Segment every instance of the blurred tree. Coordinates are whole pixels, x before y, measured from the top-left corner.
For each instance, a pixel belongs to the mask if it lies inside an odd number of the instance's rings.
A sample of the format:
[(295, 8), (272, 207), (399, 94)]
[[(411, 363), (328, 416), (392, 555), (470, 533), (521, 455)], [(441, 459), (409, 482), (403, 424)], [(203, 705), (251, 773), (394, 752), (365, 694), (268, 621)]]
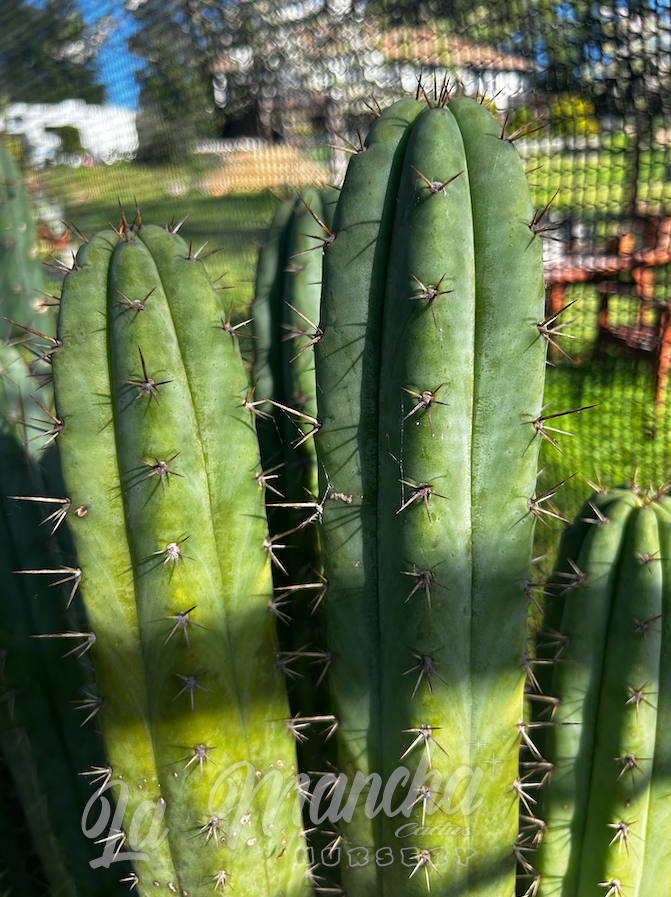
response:
[(140, 114), (137, 122), (140, 144), (138, 159), (160, 162), (181, 157), (197, 139), (215, 136), (220, 128), (219, 111), (215, 105), (211, 66), (214, 50), (209, 22), (203, 23), (198, 7), (210, 4), (180, 0), (126, 0), (125, 7), (137, 22), (137, 29), (129, 41), (129, 50), (144, 60), (144, 66), (136, 74), (140, 87)]
[(224, 110), (227, 130), (238, 121), (267, 140), (277, 136), (292, 142), (300, 130), (307, 109), (310, 120), (320, 119), (332, 130), (342, 128), (343, 113), (358, 98), (384, 97), (400, 89), (398, 73), (387, 68), (372, 46), (372, 30), (364, 1), (353, 5), (351, 0), (328, 0), (324, 4), (301, 0), (295, 4), (279, 0), (126, 0), (126, 7), (141, 26), (130, 44), (132, 50), (146, 60), (141, 76), (141, 103), (157, 124), (156, 116), (195, 136), (204, 136), (211, 124), (223, 123), (212, 110), (213, 105)]
[(367, 6), (369, 13), (378, 17), (388, 23), (415, 25), (442, 23), (449, 26), (452, 32), (460, 34), (467, 32), (472, 43), (505, 43), (510, 50), (516, 41), (516, 37), (536, 13), (538, 4), (535, 0), (463, 0), (368, 0)]
[(24, 0), (0, 0), (0, 83), (5, 102), (54, 103), (71, 98), (82, 99), (90, 103), (101, 103), (105, 97), (105, 87), (97, 81), (96, 56), (105, 33), (105, 22), (93, 28), (87, 28), (75, 0), (43, 0), (39, 2)]
[(375, 27), (364, 2), (353, 3), (349, 0), (332, 0), (322, 3), (313, 3), (307, 0), (289, 4), (280, 0), (257, 0), (221, 5), (220, 51), (216, 70), (218, 98), (232, 117), (242, 117), (252, 104), (258, 124), (259, 134), (267, 138), (277, 135), (288, 142), (295, 138), (295, 119), (305, 113), (327, 131), (342, 131), (345, 116), (365, 110), (361, 101), (374, 97), (381, 101), (401, 89), (397, 71), (385, 66), (381, 54), (373, 49)]

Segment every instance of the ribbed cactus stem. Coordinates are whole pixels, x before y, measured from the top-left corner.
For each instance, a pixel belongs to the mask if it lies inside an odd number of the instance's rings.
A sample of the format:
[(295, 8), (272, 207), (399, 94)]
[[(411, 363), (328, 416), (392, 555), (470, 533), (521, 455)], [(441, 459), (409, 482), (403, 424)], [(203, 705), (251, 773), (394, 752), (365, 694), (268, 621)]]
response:
[(562, 551), (553, 580), (566, 582), (558, 601), (563, 607), (559, 646), (556, 632), (541, 632), (540, 645), (554, 645), (543, 652), (556, 657), (551, 693), (559, 698), (545, 753), (554, 768), (541, 804), (545, 831), (535, 864), (541, 874), (539, 894), (545, 897), (586, 897), (599, 887), (617, 897), (635, 897), (662, 892), (671, 870), (668, 852), (668, 741), (669, 663), (664, 645), (668, 634), (669, 570), (668, 565), (671, 524), (671, 501), (662, 495), (642, 495), (623, 487), (593, 495), (580, 511), (579, 522), (588, 522), (580, 545), (574, 545), (572, 558)]
[[(325, 250), (321, 324), (324, 334), (316, 348), (319, 415), (323, 425), (316, 438), (321, 493), (328, 488), (343, 498), (326, 502), (320, 531), (325, 575), (329, 585), (326, 599), (332, 662), (331, 686), (338, 720), (338, 768), (352, 783), (358, 773), (365, 777), (381, 768), (380, 671), (376, 557), (378, 398), (381, 317), (388, 252), (402, 162), (411, 124), (421, 112), (420, 104), (407, 98), (394, 104), (376, 123), (366, 139), (366, 150), (351, 159), (334, 217), (335, 240)], [(381, 843), (379, 818), (369, 820), (361, 800), (349, 823), (340, 823), (344, 839), (343, 850), (363, 848), (372, 851)], [(380, 870), (374, 862), (349, 867), (344, 853), (342, 871), (345, 888), (354, 887), (361, 895), (377, 895)]]
[[(305, 888), (300, 818), (294, 820), (296, 759), (282, 674), (274, 665), (274, 620), (267, 607), (272, 591), (262, 488), (254, 474), (259, 471), (254, 416), (236, 337), (223, 330), (217, 295), (202, 266), (181, 238), (159, 228), (121, 229), (122, 240), (105, 233), (80, 250), (79, 269), (65, 280), (58, 327), (63, 346), (54, 360), (57, 407), (64, 424), (60, 439), (65, 480), (75, 507), (87, 508), (71, 525), (82, 574), (81, 586), (90, 623), (98, 639), (92, 652), (102, 704), (99, 715), (116, 784), (122, 778), (130, 790), (125, 826), (143, 799), (154, 802), (168, 835), (142, 851), (149, 857), (135, 866), (142, 892), (155, 893), (155, 884), (193, 896), (230, 885), (241, 893), (302, 895)], [(256, 785), (270, 772), (281, 784), (277, 813), (263, 820), (268, 784), (246, 814), (224, 805), (227, 769), (241, 765), (233, 778), (240, 794), (249, 774)], [(141, 834), (146, 835), (152, 816), (147, 814)]]
[(530, 578), (534, 524), (540, 513), (534, 503), (540, 442), (532, 424), (542, 406), (547, 345), (537, 329), (544, 316), (544, 292), (542, 240), (530, 227), (536, 216), (519, 154), (514, 144), (503, 138), (500, 126), (485, 106), (464, 97), (449, 103), (463, 136), (473, 211), (476, 297), (474, 393), (471, 460), (472, 538), (471, 651), (470, 667), (471, 709), (470, 766), (487, 774), (481, 790), (483, 805), (473, 816), (469, 848), (476, 851), (473, 869), (469, 868), (469, 885), (474, 895), (498, 895), (497, 879), (513, 881), (514, 867), (510, 857), (516, 833), (515, 808), (519, 805), (517, 785), (520, 736), (517, 726), (523, 714), (528, 597), (523, 586)]
[[(277, 206), (264, 245), (259, 253), (255, 283), (255, 292), (252, 304), (253, 323), (254, 380), (260, 398), (271, 398), (279, 395), (282, 389), (281, 366), (282, 340), (286, 335), (281, 326), (283, 319), (283, 298), (285, 283), (285, 269), (290, 222), (293, 210), (292, 204), (281, 202)], [(264, 427), (261, 420), (259, 427), (262, 451), (264, 447), (265, 430), (269, 430), (267, 438), (275, 451), (273, 427)]]
[[(114, 778), (127, 802), (125, 810), (129, 822), (142, 802), (163, 800), (151, 735), (149, 706), (135, 593), (133, 565), (129, 550), (113, 416), (113, 380), (108, 365), (108, 301), (121, 302), (120, 295), (108, 296), (109, 267), (118, 238), (108, 232), (95, 237), (78, 251), (78, 270), (65, 280), (59, 313), (58, 334), (64, 345), (53, 359), (58, 417), (66, 423), (58, 439), (67, 491), (74, 508), (88, 508), (83, 516), (68, 515), (77, 554), (77, 569), (87, 572), (80, 589), (85, 602), (88, 625), (98, 638), (92, 656), (96, 670), (97, 689), (104, 702), (104, 713), (98, 715), (105, 734), (106, 748)], [(167, 841), (163, 840), (137, 870), (141, 891), (149, 893), (154, 881), (179, 884)]]
[[(252, 309), (255, 341), (253, 377), (260, 397), (270, 399), (262, 408), (273, 415), (258, 424), (263, 465), (270, 478), (266, 501), (270, 531), (283, 547), (274, 569), (275, 596), (272, 607), (278, 619), (278, 662), (286, 676), (290, 704), (298, 726), (310, 726), (309, 719), (321, 724), (311, 738), (304, 730), (297, 751), (302, 770), (328, 770), (330, 744), (326, 737), (333, 723), (326, 681), (329, 659), (324, 637), (323, 583), (317, 524), (328, 495), (319, 495), (315, 446), (311, 434), (317, 414), (314, 348), (320, 338), (319, 322), (322, 269), (322, 242), (327, 235), (321, 191), (309, 187), (290, 202), (281, 202), (276, 210), (265, 247), (260, 252), (256, 290)], [(310, 845), (315, 861), (319, 861), (322, 845), (311, 838)], [(272, 342), (265, 351), (267, 335), (272, 332)], [(306, 825), (313, 835), (314, 828), (306, 816)], [(259, 392), (264, 386), (272, 392)]]
[[(318, 190), (310, 189), (304, 192), (291, 222), (289, 238), (282, 312), (284, 334), (282, 358), (284, 403), (314, 419), (317, 414), (314, 347), (320, 338), (319, 326), (322, 273), (321, 241), (325, 235), (320, 223), (324, 216), (322, 201)], [(313, 438), (307, 438), (292, 454), (288, 449), (291, 443), (302, 442), (302, 431), (309, 432), (310, 427), (294, 423), (285, 432), (286, 481), (288, 494), (306, 499), (303, 487), (316, 496), (318, 489), (316, 453)]]
[[(0, 316), (24, 323), (35, 315), (30, 305), (45, 286), (39, 254), (39, 246), (28, 195), (18, 166), (7, 147), (0, 140)], [(19, 335), (20, 328), (0, 318), (0, 338)]]
[[(535, 214), (518, 154), (486, 107), (461, 96), (423, 111), (409, 100), (384, 112), (369, 136), (366, 150), (351, 161), (353, 184), (358, 165), (383, 170), (374, 155), (379, 140), (400, 183), (387, 176), (385, 205), (371, 203), (375, 179), (350, 191), (349, 170), (336, 213), (334, 242), (326, 247), (321, 339), (317, 353), (318, 399), (322, 429), (316, 443), (325, 478), (335, 493), (353, 495), (353, 504), (327, 508), (322, 527), (335, 704), (340, 719), (339, 768), (344, 772), (380, 772), (383, 787), (397, 776), (393, 807), (405, 796), (412, 804), (401, 817), (385, 810), (366, 822), (362, 799), (356, 823), (342, 829), (348, 847), (387, 852), (362, 868), (342, 870), (361, 894), (414, 894), (439, 885), (443, 894), (497, 895), (514, 889), (518, 792), (519, 723), (523, 720), (527, 609), (525, 583), (530, 577), (539, 442), (532, 424), (541, 409), (546, 349), (537, 327), (543, 316), (544, 300), (541, 241), (530, 227)], [(412, 776), (430, 756), (430, 777), (412, 785)]]

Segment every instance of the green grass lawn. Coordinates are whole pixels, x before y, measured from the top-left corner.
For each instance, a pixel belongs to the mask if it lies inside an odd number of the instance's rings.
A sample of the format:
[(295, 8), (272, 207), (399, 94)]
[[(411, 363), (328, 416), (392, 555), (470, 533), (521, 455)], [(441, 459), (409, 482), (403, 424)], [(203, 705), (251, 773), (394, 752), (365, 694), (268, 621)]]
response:
[[(546, 468), (539, 478), (539, 493), (544, 492), (568, 477), (572, 477), (557, 493), (554, 501), (562, 516), (572, 520), (592, 491), (586, 480), (596, 483), (600, 477), (607, 487), (631, 481), (635, 473), (641, 487), (658, 486), (671, 476), (671, 388), (665, 408), (655, 414), (655, 387), (652, 361), (631, 358), (618, 348), (607, 348), (599, 352), (596, 347), (597, 325), (600, 299), (595, 289), (582, 285), (567, 289), (566, 302), (576, 302), (563, 316), (574, 320), (565, 331), (578, 338), (559, 341), (573, 362), (553, 350), (550, 357), (554, 366), (548, 366), (545, 392), (546, 414), (592, 405), (597, 406), (579, 414), (567, 415), (549, 424), (574, 435), (555, 435), (562, 453), (547, 441), (542, 442), (541, 467)], [(610, 320), (615, 323), (632, 323), (637, 305), (625, 297), (611, 297), (609, 305)], [(553, 529), (537, 526), (538, 555), (555, 551), (562, 526), (557, 520), (547, 520)]]
[[(555, 193), (559, 191), (553, 203), (553, 211), (565, 214), (569, 213), (581, 220), (617, 218), (626, 202), (632, 175), (632, 145), (625, 146), (621, 135), (614, 135), (610, 141), (603, 135), (604, 148), (553, 154), (525, 152), (522, 146), (524, 166), (529, 175), (535, 206), (542, 208)], [(663, 147), (642, 152), (639, 163), (638, 200), (648, 204), (652, 214), (671, 210), (671, 182), (667, 173), (671, 158), (671, 151)], [(605, 232), (599, 232), (598, 237), (608, 236)]]
[(208, 240), (204, 253), (222, 249), (204, 260), (212, 279), (221, 278), (217, 284), (227, 288), (221, 292), (223, 306), (228, 310), (232, 302), (237, 316), (252, 299), (257, 254), (278, 200), (269, 192), (215, 197), (206, 195), (199, 186), (202, 180), (213, 169), (211, 164), (203, 163), (180, 166), (150, 167), (120, 161), (114, 165), (72, 169), (65, 166), (53, 166), (43, 177), (44, 188), (63, 202), (66, 221), (73, 223), (87, 236), (118, 222), (120, 200), (129, 219), (134, 216), (136, 199), (144, 222), (163, 226), (166, 221), (178, 221), (189, 215), (179, 233), (196, 249)]
[[(640, 485), (657, 487), (671, 475), (671, 400), (663, 412), (656, 416), (654, 406), (654, 388), (651, 365), (626, 359), (622, 354), (609, 351), (601, 357), (594, 355), (573, 366), (564, 364), (548, 369), (544, 402), (552, 403), (546, 414), (595, 404), (596, 408), (561, 418), (554, 424), (560, 429), (570, 432), (571, 436), (556, 435), (562, 453), (546, 441), (542, 445), (541, 466), (546, 467), (539, 480), (539, 493), (544, 492), (571, 475), (576, 474), (557, 493), (554, 502), (562, 515), (572, 520), (592, 491), (586, 480), (597, 483), (599, 477), (607, 487), (631, 481), (635, 474)], [(552, 528), (537, 527), (538, 555), (555, 549), (562, 526), (557, 520), (548, 520)]]
[[(639, 483), (657, 485), (671, 475), (671, 411), (655, 417), (652, 365), (631, 362), (620, 351), (597, 356), (594, 350), (599, 299), (593, 287), (577, 286), (567, 292), (567, 301), (578, 300), (567, 315), (577, 320), (566, 330), (580, 339), (562, 341), (574, 364), (554, 352), (554, 367), (548, 368), (545, 402), (552, 404), (547, 413), (596, 404), (596, 409), (559, 419), (557, 426), (576, 435), (557, 437), (563, 453), (544, 442), (541, 461), (545, 468), (538, 483), (541, 492), (575, 473), (574, 477), (559, 491), (554, 501), (561, 514), (572, 519), (591, 490), (584, 479), (594, 480), (598, 474), (608, 486), (630, 480), (637, 467)], [(107, 168), (50, 170), (46, 186), (64, 201), (67, 218), (88, 235), (118, 220), (117, 196), (132, 214), (137, 198), (144, 222), (160, 224), (190, 214), (180, 232), (196, 248), (208, 239), (206, 250), (222, 249), (204, 260), (213, 279), (223, 275), (222, 280), (222, 314), (233, 304), (235, 319), (240, 320), (252, 298), (257, 255), (278, 200), (269, 192), (219, 197), (205, 196), (197, 186), (204, 169), (148, 169), (124, 162)], [(562, 524), (551, 520), (552, 530), (538, 526), (538, 554), (555, 549)], [(615, 321), (628, 321), (634, 305), (624, 297), (611, 299), (611, 313)], [(600, 180), (612, 191), (615, 170), (611, 157), (610, 164), (590, 175), (598, 192)], [(165, 191), (180, 178), (187, 187), (184, 195), (168, 196)], [(548, 163), (554, 176), (566, 183), (561, 159)], [(538, 195), (538, 204), (544, 203), (555, 184), (553, 180)], [(617, 202), (611, 191), (607, 202)]]

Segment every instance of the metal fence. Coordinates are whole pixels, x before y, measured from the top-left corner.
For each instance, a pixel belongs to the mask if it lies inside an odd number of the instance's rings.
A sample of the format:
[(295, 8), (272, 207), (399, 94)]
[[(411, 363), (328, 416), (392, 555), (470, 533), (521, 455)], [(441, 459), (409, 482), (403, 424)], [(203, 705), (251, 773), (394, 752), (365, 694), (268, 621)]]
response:
[[(598, 404), (592, 411), (562, 418), (562, 429), (579, 432), (579, 439), (558, 436), (564, 454), (547, 444), (545, 482), (579, 471), (558, 501), (570, 513), (587, 490), (580, 477), (599, 475), (611, 483), (637, 476), (660, 484), (670, 475), (671, 397), (666, 390), (671, 353), (671, 176), (671, 13), (668, 0), (573, 0), (490, 0), (462, 2), (287, 2), (256, 0), (231, 4), (218, 0), (127, 0), (124, 6), (100, 3), (97, 18), (88, 17), (86, 27), (100, 37), (94, 54), (66, 45), (62, 53), (98, 60), (110, 103), (94, 105), (70, 102), (68, 109), (30, 102), (5, 70), (10, 105), (5, 105), (5, 128), (22, 141), (28, 166), (34, 165), (43, 198), (85, 218), (87, 206), (108, 210), (114, 191), (144, 197), (158, 209), (162, 200), (198, 206), (203, 231), (221, 235), (222, 201), (234, 194), (238, 218), (226, 234), (239, 236), (246, 229), (238, 210), (250, 208), (245, 277), (253, 277), (254, 242), (261, 234), (259, 201), (246, 204), (242, 194), (339, 180), (346, 164), (348, 143), (356, 146), (373, 121), (373, 108), (404, 92), (414, 92), (420, 79), (429, 98), (447, 81), (454, 89), (488, 97), (508, 135), (516, 134), (539, 210), (549, 203), (545, 244), (548, 314), (574, 320), (552, 350), (547, 395), (553, 411)], [(62, 125), (77, 127), (81, 146), (64, 154)]]

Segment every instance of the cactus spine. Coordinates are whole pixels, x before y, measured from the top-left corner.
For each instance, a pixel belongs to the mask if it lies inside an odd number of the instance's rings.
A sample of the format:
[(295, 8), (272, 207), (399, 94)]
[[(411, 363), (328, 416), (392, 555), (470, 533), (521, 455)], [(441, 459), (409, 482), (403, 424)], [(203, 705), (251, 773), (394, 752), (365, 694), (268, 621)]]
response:
[[(333, 659), (332, 689), (339, 726), (339, 769), (349, 777), (378, 772), (385, 784), (402, 759), (414, 770), (425, 754), (444, 783), (437, 792), (417, 791), (412, 819), (420, 823), (439, 804), (460, 812), (461, 837), (425, 834), (402, 841), (395, 834), (399, 817), (369, 819), (361, 804), (343, 833), (346, 848), (391, 851), (358, 868), (343, 864), (343, 879), (359, 894), (414, 894), (439, 881), (445, 894), (498, 895), (514, 887), (518, 795), (517, 766), (523, 705), (527, 602), (524, 586), (529, 577), (538, 445), (532, 425), (542, 403), (545, 346), (536, 326), (544, 314), (541, 242), (530, 228), (534, 212), (517, 151), (501, 135), (500, 126), (482, 105), (463, 97), (424, 111), (413, 100), (402, 100), (386, 110), (349, 166), (334, 220), (335, 239), (326, 246), (322, 310), (323, 337), (316, 347), (320, 428), (316, 441), (324, 488), (352, 500), (326, 504), (321, 533), (328, 590), (326, 602)], [(464, 766), (472, 775), (460, 788), (450, 776)], [(464, 814), (469, 791), (475, 812)], [(472, 792), (479, 780), (481, 806)]]
[(544, 833), (536, 864), (540, 874), (539, 894), (548, 897), (585, 897), (600, 888), (613, 897), (661, 894), (671, 874), (667, 838), (669, 763), (669, 690), (671, 683), (671, 661), (666, 648), (670, 591), (671, 503), (668, 497), (620, 488), (591, 496), (563, 544), (553, 579), (566, 585), (551, 612), (562, 615), (558, 632), (546, 629), (540, 638), (541, 652), (560, 661), (555, 665), (551, 693), (559, 698), (552, 720), (559, 725), (549, 728), (545, 755), (554, 767), (543, 798)]
[[(305, 888), (299, 819), (293, 820), (296, 761), (281, 673), (273, 665), (273, 622), (267, 606), (271, 593), (269, 549), (262, 491), (254, 475), (259, 466), (253, 415), (237, 340), (218, 324), (222, 316), (217, 296), (201, 264), (181, 238), (156, 227), (128, 226), (123, 216), (118, 233), (101, 233), (79, 251), (74, 269), (65, 279), (57, 328), (62, 347), (53, 358), (60, 447), (65, 481), (74, 512), (69, 518), (89, 623), (98, 640), (92, 650), (99, 696), (91, 701), (104, 734), (112, 772), (110, 784), (121, 788), (127, 801), (124, 825), (140, 823), (139, 832), (125, 829), (148, 859), (134, 865), (140, 893), (163, 891), (199, 895), (231, 885), (242, 893), (299, 895)], [(237, 764), (241, 767), (233, 778), (240, 792), (269, 773), (280, 792), (276, 816), (265, 820), (259, 800), (240, 816), (224, 803), (227, 784), (216, 785), (218, 776)]]
[[(266, 412), (273, 411), (272, 402), (297, 410), (312, 418), (317, 414), (314, 353), (309, 350), (316, 340), (320, 309), (322, 262), (320, 254), (313, 251), (323, 234), (318, 222), (325, 218), (321, 192), (309, 188), (301, 198), (296, 197), (292, 203), (280, 202), (273, 217), (266, 242), (259, 255), (254, 299), (252, 305), (254, 345), (253, 383), (260, 399), (269, 400), (264, 406)], [(280, 463), (286, 466), (279, 474), (278, 488), (288, 491), (292, 497), (305, 497), (302, 486), (316, 492), (317, 485), (314, 443), (306, 439), (295, 452), (290, 444), (300, 442), (303, 435), (299, 415), (289, 416), (277, 405), (273, 420), (260, 420), (257, 426), (264, 465), (269, 468)]]

